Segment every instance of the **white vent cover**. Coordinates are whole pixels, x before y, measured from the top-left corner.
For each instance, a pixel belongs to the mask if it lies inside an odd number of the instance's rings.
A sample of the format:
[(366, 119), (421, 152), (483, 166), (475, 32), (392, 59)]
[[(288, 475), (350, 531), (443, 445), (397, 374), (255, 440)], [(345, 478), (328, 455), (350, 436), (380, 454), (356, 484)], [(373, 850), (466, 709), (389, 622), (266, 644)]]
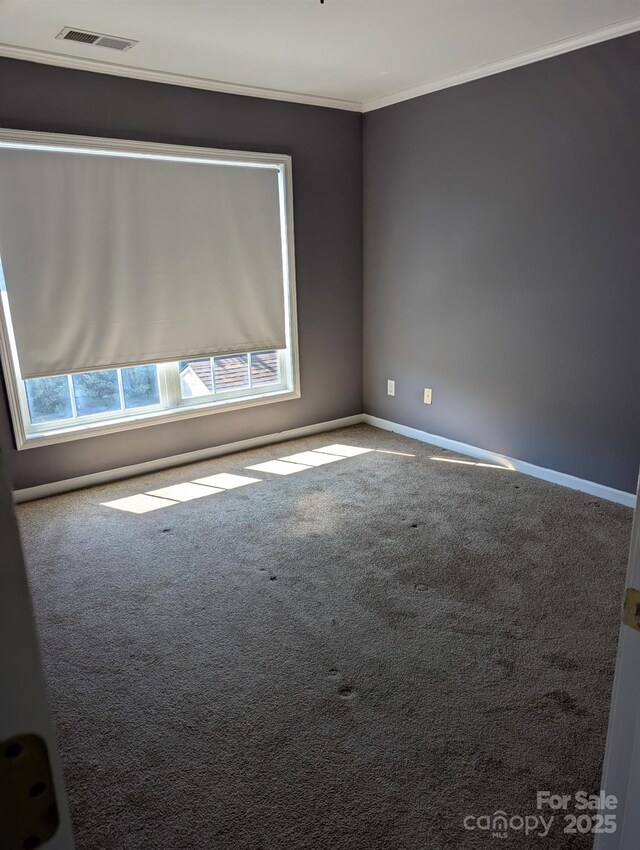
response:
[(77, 28), (66, 27), (55, 37), (58, 39), (71, 41), (92, 46), (103, 47), (122, 51), (126, 51), (130, 49), (138, 43), (136, 40), (128, 39), (77, 29)]

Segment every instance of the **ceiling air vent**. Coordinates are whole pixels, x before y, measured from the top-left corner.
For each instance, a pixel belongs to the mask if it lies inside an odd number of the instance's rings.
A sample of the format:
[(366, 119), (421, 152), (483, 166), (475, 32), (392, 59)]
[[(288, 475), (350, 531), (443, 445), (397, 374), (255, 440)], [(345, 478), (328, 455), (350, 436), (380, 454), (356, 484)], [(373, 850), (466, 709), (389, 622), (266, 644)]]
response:
[(55, 38), (62, 40), (68, 40), (88, 45), (107, 48), (122, 51), (128, 50), (138, 43), (136, 40), (128, 39), (66, 27)]

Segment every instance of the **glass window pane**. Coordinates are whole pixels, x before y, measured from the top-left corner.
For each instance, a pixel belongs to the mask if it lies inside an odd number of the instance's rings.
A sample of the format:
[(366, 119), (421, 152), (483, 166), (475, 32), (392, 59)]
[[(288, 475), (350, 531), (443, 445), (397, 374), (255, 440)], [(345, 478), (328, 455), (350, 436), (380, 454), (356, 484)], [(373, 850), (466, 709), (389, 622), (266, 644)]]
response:
[(180, 361), (179, 366), (181, 388), (182, 398), (190, 398), (210, 395), (213, 391), (213, 380), (211, 362), (210, 358), (199, 359), (186, 361)]
[(279, 360), (277, 351), (276, 350), (251, 354), (251, 381), (253, 386), (276, 384), (280, 382), (280, 375)]
[(88, 415), (110, 411), (120, 410), (121, 406), (117, 374), (117, 370), (102, 370), (76, 374), (72, 378), (78, 415)]
[(218, 356), (214, 358), (215, 381), (216, 393), (243, 388), (249, 386), (249, 379), (248, 354), (238, 354), (236, 355), (230, 355)]
[(154, 364), (123, 368), (121, 372), (125, 408), (131, 408), (159, 404), (160, 399), (156, 364)]
[(67, 375), (61, 376), (37, 378), (25, 380), (25, 385), (31, 423), (34, 424), (62, 419), (71, 418), (73, 414)]

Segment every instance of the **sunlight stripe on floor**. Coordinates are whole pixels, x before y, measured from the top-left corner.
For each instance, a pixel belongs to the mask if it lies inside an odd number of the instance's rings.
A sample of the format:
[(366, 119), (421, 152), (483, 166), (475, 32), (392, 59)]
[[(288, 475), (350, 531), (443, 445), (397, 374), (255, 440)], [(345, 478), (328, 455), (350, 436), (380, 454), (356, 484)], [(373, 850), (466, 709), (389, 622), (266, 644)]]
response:
[(176, 504), (174, 501), (145, 494), (138, 494), (107, 502), (101, 503), (104, 506), (136, 514), (142, 514), (153, 511)]
[(190, 482), (186, 482), (150, 491), (146, 491), (148, 495), (169, 499), (179, 502), (185, 502), (204, 497), (218, 493), (224, 492), (222, 489), (218, 488), (204, 486), (200, 484)]
[(311, 467), (307, 465), (303, 465), (287, 462), (280, 460), (269, 461), (245, 467), (248, 469), (265, 472), (268, 472), (279, 475), (287, 475), (310, 469)]
[(283, 457), (282, 456), (281, 460), (314, 467), (343, 460), (346, 458), (335, 455), (322, 453), (318, 451), (306, 451), (292, 455)]

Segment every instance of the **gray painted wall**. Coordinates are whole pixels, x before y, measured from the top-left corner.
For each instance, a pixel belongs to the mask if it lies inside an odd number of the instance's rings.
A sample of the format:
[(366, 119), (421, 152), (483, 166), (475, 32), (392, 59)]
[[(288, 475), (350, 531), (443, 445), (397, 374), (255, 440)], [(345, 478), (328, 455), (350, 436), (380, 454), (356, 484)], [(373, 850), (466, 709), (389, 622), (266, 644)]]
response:
[[(632, 35), (373, 112), (364, 117), (365, 275), (365, 409), (368, 413), (632, 492), (640, 461), (640, 286), (637, 282), (640, 254), (640, 35)], [(205, 92), (0, 59), (0, 126), (285, 153), (293, 155), (302, 399), (249, 410), (217, 414), (54, 446), (15, 452), (6, 402), (0, 403), (0, 435), (14, 486), (20, 488), (189, 451), (358, 413), (362, 411), (362, 117), (353, 113)], [(423, 386), (434, 388), (433, 406), (422, 405)], [(386, 378), (397, 379), (395, 399), (385, 396)]]
[[(366, 114), (364, 128), (365, 224), (365, 411), (377, 416), (630, 492), (635, 491), (640, 453), (640, 37), (635, 34)], [(396, 398), (386, 397), (386, 378), (396, 378)], [(433, 388), (433, 406), (422, 404), (422, 388)]]
[(362, 115), (343, 111), (194, 90), (5, 59), (0, 59), (0, 127), (292, 154), (293, 162), (294, 204), (301, 381), (302, 398), (241, 411), (222, 413), (51, 446), (16, 451), (5, 398), (0, 399), (0, 438), (13, 485), (22, 488), (258, 436), (362, 412)]

